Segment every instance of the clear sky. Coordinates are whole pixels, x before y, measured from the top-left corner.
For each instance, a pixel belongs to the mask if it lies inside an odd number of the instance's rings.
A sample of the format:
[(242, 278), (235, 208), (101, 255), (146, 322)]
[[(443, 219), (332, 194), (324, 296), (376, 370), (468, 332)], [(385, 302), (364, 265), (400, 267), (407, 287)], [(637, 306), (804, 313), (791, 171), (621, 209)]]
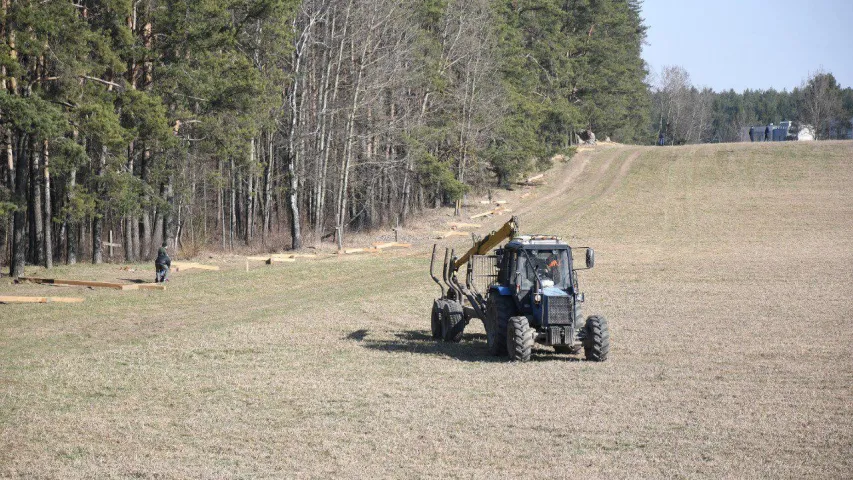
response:
[(679, 65), (689, 71), (693, 85), (710, 87), (717, 91), (733, 89), (739, 92), (745, 89), (794, 89), (813, 72), (821, 68), (833, 74), (842, 87), (853, 87), (853, 0), (644, 0), (643, 16), (649, 29), (643, 56), (652, 72), (659, 72), (664, 65)]

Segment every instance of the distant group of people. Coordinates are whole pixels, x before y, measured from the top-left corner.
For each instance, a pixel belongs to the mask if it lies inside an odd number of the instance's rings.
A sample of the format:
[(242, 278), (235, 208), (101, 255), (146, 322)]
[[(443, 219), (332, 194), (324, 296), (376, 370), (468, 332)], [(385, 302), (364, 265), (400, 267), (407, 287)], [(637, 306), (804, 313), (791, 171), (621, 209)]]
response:
[(763, 138), (762, 138), (760, 130), (756, 132), (755, 128), (751, 126), (749, 130), (749, 136), (751, 142), (772, 140), (772, 134), (770, 126), (766, 126), (763, 134)]

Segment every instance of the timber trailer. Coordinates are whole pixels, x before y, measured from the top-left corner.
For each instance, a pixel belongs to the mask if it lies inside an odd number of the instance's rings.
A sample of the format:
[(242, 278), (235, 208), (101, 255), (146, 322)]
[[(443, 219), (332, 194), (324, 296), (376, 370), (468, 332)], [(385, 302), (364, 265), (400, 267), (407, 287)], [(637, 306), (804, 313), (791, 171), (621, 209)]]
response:
[[(575, 269), (571, 247), (554, 235), (520, 235), (517, 218), (513, 217), (504, 226), (481, 239), (474, 239), (474, 246), (460, 257), (456, 257), (455, 250), (445, 249), (443, 266), (440, 280), (435, 271), (437, 244), (433, 248), (429, 274), (441, 289), (441, 296), (432, 303), (431, 330), (433, 338), (451, 342), (459, 342), (468, 323), (474, 318), (483, 320), (489, 353), (495, 356), (508, 356), (511, 361), (526, 361), (530, 359), (534, 343), (551, 346), (559, 353), (579, 353), (583, 348), (587, 361), (606, 361), (610, 346), (608, 323), (602, 315), (582, 318), (580, 305), (585, 299), (578, 287), (577, 271), (593, 268), (595, 258), (593, 248), (575, 247), (586, 250), (585, 268)], [(464, 284), (457, 277), (462, 266), (466, 266)], [(498, 247), (505, 240), (510, 240), (502, 247)]]

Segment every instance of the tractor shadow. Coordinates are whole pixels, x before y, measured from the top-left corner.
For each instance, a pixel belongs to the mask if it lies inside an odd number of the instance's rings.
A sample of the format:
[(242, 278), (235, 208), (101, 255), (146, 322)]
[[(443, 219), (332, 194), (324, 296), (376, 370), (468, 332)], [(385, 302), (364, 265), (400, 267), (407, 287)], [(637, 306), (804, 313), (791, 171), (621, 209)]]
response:
[[(359, 329), (347, 335), (346, 339), (357, 342), (366, 349), (395, 353), (428, 355), (440, 357), (449, 357), (460, 361), (484, 363), (506, 363), (506, 357), (494, 357), (488, 353), (486, 335), (481, 333), (465, 334), (459, 343), (452, 343), (434, 339), (428, 332), (417, 330), (410, 330), (395, 332), (393, 339), (371, 339), (369, 329)], [(582, 360), (576, 356), (559, 354), (545, 347), (535, 347), (530, 362), (547, 361), (578, 362)]]

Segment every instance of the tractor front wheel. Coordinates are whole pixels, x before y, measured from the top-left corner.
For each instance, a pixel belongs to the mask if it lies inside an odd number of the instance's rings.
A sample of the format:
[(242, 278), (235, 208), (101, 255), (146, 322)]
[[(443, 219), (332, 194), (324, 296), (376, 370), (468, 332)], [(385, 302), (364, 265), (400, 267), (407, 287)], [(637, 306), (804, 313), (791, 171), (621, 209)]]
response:
[(610, 337), (608, 324), (604, 316), (591, 316), (587, 318), (585, 329), (585, 334), (583, 340), (586, 360), (591, 361), (602, 362), (606, 360), (608, 356), (610, 347)]
[(534, 331), (529, 325), (528, 317), (522, 316), (516, 316), (509, 319), (507, 333), (507, 347), (510, 361), (516, 361), (525, 362), (530, 360), (531, 355), (534, 342)]

